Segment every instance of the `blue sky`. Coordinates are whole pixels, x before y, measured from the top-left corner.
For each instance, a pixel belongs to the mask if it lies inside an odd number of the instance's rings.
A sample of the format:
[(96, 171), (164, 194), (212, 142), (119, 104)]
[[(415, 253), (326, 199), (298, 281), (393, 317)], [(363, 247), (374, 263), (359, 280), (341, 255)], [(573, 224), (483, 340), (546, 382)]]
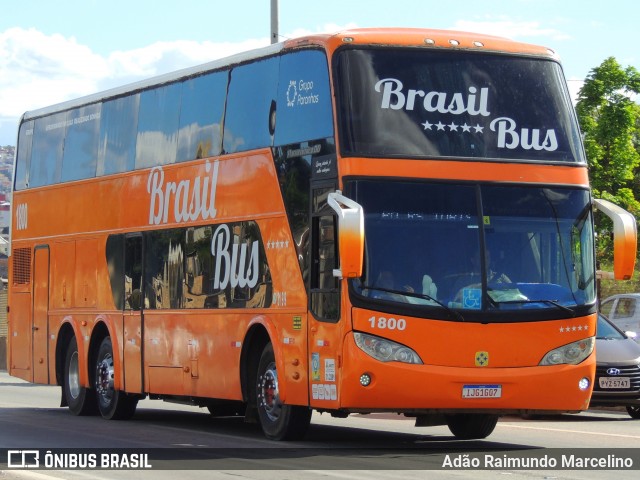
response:
[[(18, 119), (23, 112), (170, 71), (202, 63), (231, 54), (268, 44), (270, 31), (270, 0), (221, 1), (217, 0), (185, 0), (168, 2), (155, 0), (48, 0), (6, 1), (0, 3), (0, 145), (15, 144)], [(550, 47), (560, 54), (570, 87), (575, 93), (589, 72), (609, 56), (615, 57), (621, 65), (640, 69), (640, 55), (638, 27), (640, 9), (635, 0), (616, 0), (615, 4), (599, 0), (497, 0), (445, 2), (441, 0), (279, 0), (280, 35), (286, 39), (309, 33), (333, 31), (347, 27), (416, 27), (463, 30), (498, 35)]]

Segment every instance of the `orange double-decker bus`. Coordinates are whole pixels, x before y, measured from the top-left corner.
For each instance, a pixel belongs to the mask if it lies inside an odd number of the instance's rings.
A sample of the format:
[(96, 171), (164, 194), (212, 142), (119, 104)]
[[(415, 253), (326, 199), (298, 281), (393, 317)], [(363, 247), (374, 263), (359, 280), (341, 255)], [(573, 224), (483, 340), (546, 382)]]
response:
[[(551, 50), (499, 38), (449, 31), (366, 29), (298, 39), (25, 114), (20, 122), (14, 181), (9, 293), (9, 374), (37, 383), (61, 386), (63, 403), (76, 415), (99, 414), (110, 420), (133, 416), (138, 400), (146, 397), (192, 403), (218, 415), (242, 415), (259, 422), (268, 439), (300, 438), (307, 430), (313, 409), (339, 417), (358, 412), (398, 412), (416, 418), (416, 425), (446, 424), (458, 438), (484, 438), (492, 432), (500, 414), (579, 411), (588, 407), (595, 371), (594, 349), (596, 298), (592, 200), (580, 134), (559, 61)], [(614, 219), (617, 278), (630, 277), (634, 267), (636, 240), (635, 219), (606, 201), (599, 206)]]

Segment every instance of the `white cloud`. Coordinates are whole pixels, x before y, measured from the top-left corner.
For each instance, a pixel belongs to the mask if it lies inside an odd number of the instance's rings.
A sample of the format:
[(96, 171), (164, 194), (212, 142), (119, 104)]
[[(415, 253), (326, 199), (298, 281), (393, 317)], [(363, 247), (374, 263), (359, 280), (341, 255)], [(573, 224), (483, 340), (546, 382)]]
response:
[(302, 28), (299, 28), (285, 35), (280, 35), (282, 41), (284, 40), (303, 36), (324, 33), (333, 33), (342, 31), (348, 29), (353, 29), (358, 28), (358, 25), (354, 23), (348, 23), (344, 25), (340, 25), (332, 23), (329, 23), (317, 28), (315, 31)]
[(73, 37), (67, 38), (57, 34), (48, 36), (34, 29), (13, 28), (0, 33), (0, 117), (16, 117), (26, 110), (68, 99), (73, 96), (85, 95), (95, 90), (98, 80), (108, 74), (108, 66), (106, 61), (87, 47), (79, 44)]
[(79, 44), (74, 37), (65, 37), (59, 34), (47, 35), (34, 29), (12, 28), (0, 33), (0, 119), (18, 118), (23, 112), (75, 98), (119, 85), (205, 62), (268, 44), (268, 39), (252, 39), (237, 44), (187, 41), (169, 42), (158, 42), (143, 48), (127, 51), (115, 51), (106, 58), (91, 51), (88, 46)]
[(268, 45), (268, 39), (264, 39), (252, 39), (237, 43), (224, 43), (200, 42), (183, 40), (174, 42), (158, 42), (142, 48), (128, 51), (117, 51), (110, 54), (108, 60), (113, 79), (133, 76), (145, 78), (207, 62), (234, 54)]
[(537, 37), (543, 37), (551, 39), (555, 41), (565, 40), (571, 37), (567, 34), (556, 29), (541, 26), (540, 22), (534, 21), (524, 21), (514, 20), (507, 17), (489, 17), (485, 20), (474, 21), (464, 20), (458, 20), (455, 24), (454, 28), (460, 30), (504, 37), (512, 39), (517, 39)]

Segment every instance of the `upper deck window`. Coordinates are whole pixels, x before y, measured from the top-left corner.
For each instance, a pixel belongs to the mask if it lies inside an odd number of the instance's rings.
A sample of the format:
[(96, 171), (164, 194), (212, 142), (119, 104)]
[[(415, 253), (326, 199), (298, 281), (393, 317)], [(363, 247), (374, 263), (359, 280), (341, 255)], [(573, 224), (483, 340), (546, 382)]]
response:
[(273, 57), (238, 66), (231, 71), (225, 118), (223, 138), (223, 147), (224, 153), (234, 153), (272, 146), (271, 113), (275, 104), (279, 62), (279, 57)]
[(343, 50), (336, 55), (335, 72), (342, 154), (354, 156), (422, 158), (444, 157), (457, 158), (508, 159), (528, 161), (585, 163), (577, 124), (561, 68), (556, 62), (529, 57), (416, 49), (367, 48)]
[(138, 130), (136, 146), (136, 157), (135, 164), (136, 168), (144, 168), (174, 163), (176, 158), (177, 151), (181, 98), (181, 83), (176, 83), (145, 91), (140, 95), (140, 104), (138, 116)]

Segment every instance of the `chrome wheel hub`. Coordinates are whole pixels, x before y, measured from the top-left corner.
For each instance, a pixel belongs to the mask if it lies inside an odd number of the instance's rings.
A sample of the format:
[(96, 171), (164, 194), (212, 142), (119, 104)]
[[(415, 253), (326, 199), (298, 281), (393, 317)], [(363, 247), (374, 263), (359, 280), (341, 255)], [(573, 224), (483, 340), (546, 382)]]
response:
[(103, 399), (105, 403), (109, 403), (113, 397), (114, 389), (114, 385), (113, 381), (114, 377), (114, 372), (113, 359), (111, 355), (106, 355), (98, 364), (96, 370), (96, 392)]
[(279, 396), (278, 380), (275, 362), (271, 362), (267, 367), (263, 375), (260, 376), (258, 380), (258, 401), (259, 405), (264, 411), (271, 421), (277, 421), (281, 415), (282, 405)]

